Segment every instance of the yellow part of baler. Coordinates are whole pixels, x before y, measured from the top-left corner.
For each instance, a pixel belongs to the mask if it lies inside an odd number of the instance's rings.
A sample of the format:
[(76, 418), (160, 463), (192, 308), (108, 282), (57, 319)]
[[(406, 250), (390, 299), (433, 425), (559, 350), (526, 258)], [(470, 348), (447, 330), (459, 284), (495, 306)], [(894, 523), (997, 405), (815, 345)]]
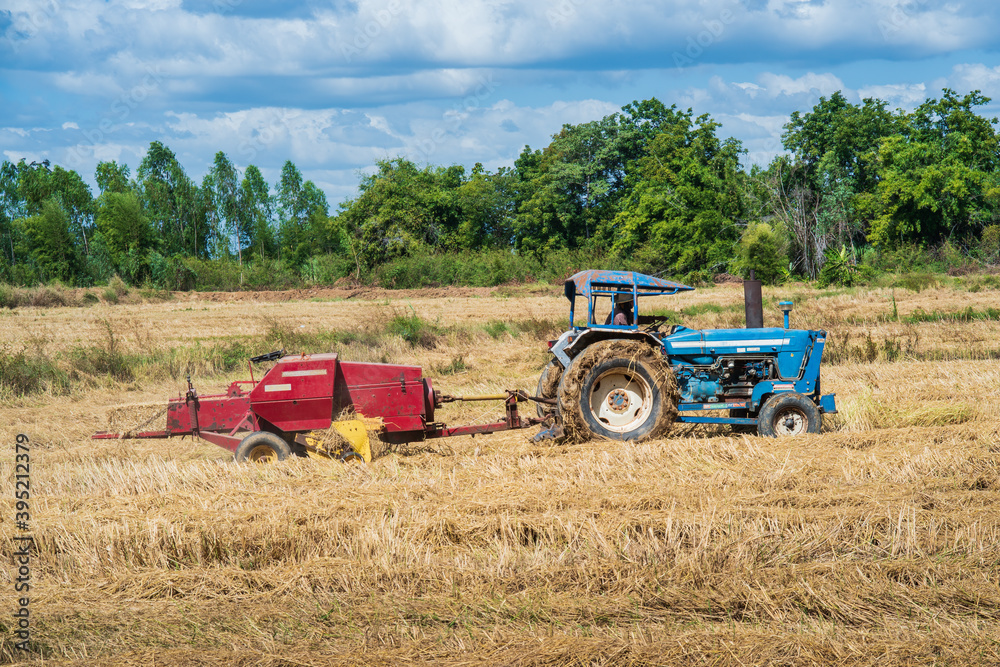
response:
[[(348, 456), (352, 452), (356, 452), (366, 463), (370, 463), (372, 459), (371, 445), (368, 433), (371, 428), (380, 426), (382, 421), (357, 418), (338, 421), (333, 422), (326, 432), (313, 432), (303, 436), (306, 442), (308, 455), (315, 459), (343, 458), (347, 455), (345, 460), (350, 460), (355, 457)], [(366, 423), (374, 421), (378, 423)]]

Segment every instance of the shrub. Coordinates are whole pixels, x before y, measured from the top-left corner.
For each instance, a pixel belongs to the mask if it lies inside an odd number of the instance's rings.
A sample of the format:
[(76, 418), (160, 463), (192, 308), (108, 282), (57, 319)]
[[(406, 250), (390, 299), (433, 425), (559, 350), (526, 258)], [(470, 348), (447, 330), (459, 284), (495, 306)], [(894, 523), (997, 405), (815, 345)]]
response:
[(373, 281), (382, 286), (390, 288), (415, 288), (448, 285), (462, 285), (488, 287), (514, 282), (531, 281), (539, 266), (536, 260), (509, 251), (495, 250), (469, 253), (439, 253), (423, 252), (395, 259), (375, 269), (373, 273)]
[(493, 339), (498, 339), (503, 336), (506, 335), (516, 336), (516, 331), (512, 330), (506, 322), (494, 320), (489, 322), (483, 327), (486, 333)]
[(0, 307), (3, 307), (12, 309), (20, 305), (19, 290), (11, 285), (0, 284)]
[(65, 291), (57, 287), (41, 286), (31, 291), (28, 303), (32, 306), (41, 307), (55, 307), (69, 305), (70, 299)]
[(969, 292), (979, 292), (985, 290), (995, 290), (1000, 289), (1000, 276), (996, 275), (981, 275), (979, 276), (972, 276), (965, 278), (962, 282)]
[(70, 387), (70, 378), (54, 361), (44, 354), (38, 351), (29, 354), (25, 349), (13, 354), (0, 350), (0, 387), (18, 396), (49, 391), (56, 393), (66, 393)]
[(116, 335), (114, 325), (108, 320), (104, 320), (100, 323), (104, 329), (104, 339), (95, 345), (73, 349), (70, 354), (72, 368), (76, 372), (91, 376), (107, 376), (120, 381), (133, 381), (136, 376), (134, 368), (142, 362), (139, 358), (126, 354), (122, 348), (120, 340)]
[(281, 321), (267, 316), (264, 320), (265, 332), (263, 338), (263, 352), (279, 349), (283, 349), (290, 353), (317, 353), (327, 351), (331, 344), (336, 341), (337, 334), (334, 332), (305, 330), (304, 326), (298, 326), (286, 321)]
[[(187, 291), (194, 290), (197, 286), (197, 273), (187, 265), (185, 258), (179, 257), (164, 258), (157, 253), (151, 253), (150, 264), (154, 283), (165, 290)], [(191, 259), (188, 261), (197, 262), (198, 260)]]
[(896, 288), (901, 288), (911, 290), (919, 293), (924, 289), (936, 287), (940, 284), (937, 277), (929, 273), (908, 273), (896, 277), (890, 286)]
[(309, 282), (315, 284), (332, 284), (345, 277), (353, 275), (356, 271), (357, 267), (353, 259), (345, 255), (324, 254), (310, 258), (301, 269), (302, 277)]
[[(787, 242), (783, 236), (766, 223), (761, 222), (747, 227), (742, 236), (737, 247), (734, 269), (746, 279), (752, 269), (755, 273), (756, 278), (767, 284), (776, 284), (782, 280), (788, 265)], [(710, 281), (712, 276), (707, 276), (705, 281)]]
[(129, 287), (119, 276), (115, 275), (108, 281), (108, 289), (112, 290), (119, 299), (127, 295), (129, 291)]
[(852, 253), (848, 252), (847, 246), (842, 246), (839, 251), (828, 249), (825, 255), (825, 260), (819, 274), (819, 287), (826, 287), (832, 284), (847, 286), (851, 286), (858, 282), (858, 270)]
[(432, 368), (436, 374), (443, 376), (456, 374), (464, 372), (467, 370), (467, 366), (463, 356), (452, 357), (452, 358), (449, 364), (433, 365)]
[[(268, 259), (258, 260), (244, 263), (243, 272), (243, 288), (257, 290), (285, 290), (302, 286), (302, 281), (295, 271), (278, 260)], [(235, 270), (239, 274), (239, 266), (235, 264)]]
[(989, 263), (996, 263), (1000, 257), (1000, 225), (994, 224), (984, 228), (981, 236), (979, 249), (982, 260)]
[(874, 268), (882, 271), (893, 272), (925, 272), (929, 270), (933, 263), (932, 253), (921, 247), (913, 244), (908, 244), (897, 248), (879, 253), (875, 257)]
[(418, 346), (430, 349), (436, 346), (438, 334), (436, 327), (427, 322), (414, 313), (407, 315), (396, 315), (389, 322), (387, 326), (387, 332), (392, 335), (398, 335), (412, 346)]

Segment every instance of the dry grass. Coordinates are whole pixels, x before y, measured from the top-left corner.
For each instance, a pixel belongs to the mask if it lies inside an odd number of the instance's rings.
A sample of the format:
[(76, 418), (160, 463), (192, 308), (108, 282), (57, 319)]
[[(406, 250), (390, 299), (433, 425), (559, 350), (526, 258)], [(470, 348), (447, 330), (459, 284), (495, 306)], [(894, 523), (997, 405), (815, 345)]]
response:
[[(0, 405), (0, 429), (7, 444), (18, 431), (32, 436), (33, 533), (37, 540), (32, 597), (34, 635), (47, 663), (85, 665), (505, 664), (510, 665), (967, 665), (1000, 663), (1000, 590), (995, 567), (1000, 558), (1000, 369), (995, 361), (916, 361), (834, 364), (824, 369), (824, 391), (836, 391), (842, 411), (826, 433), (786, 441), (730, 436), (721, 429), (682, 430), (664, 439), (630, 445), (595, 441), (573, 446), (533, 446), (529, 432), (437, 441), (388, 454), (366, 467), (300, 460), (273, 467), (234, 465), (223, 450), (197, 441), (89, 441), (113, 405), (157, 403), (183, 388), (174, 380), (97, 386), (60, 397), (44, 395)], [(429, 348), (388, 340), (377, 350), (354, 344), (344, 358), (416, 363), (428, 369), (462, 355), (468, 370), (434, 381), (451, 394), (493, 393), (504, 388), (533, 389), (546, 358), (540, 339), (530, 335), (493, 337), (474, 330), (506, 311), (546, 320), (563, 316), (563, 300), (539, 295), (520, 301), (498, 298), (437, 299), (427, 303), (209, 304), (222, 326), (263, 327), (266, 314), (298, 326), (349, 326), (387, 306), (451, 327)], [(879, 295), (847, 294), (798, 303), (792, 322), (830, 330), (890, 332), (876, 317)], [(174, 345), (180, 336), (220, 334), (210, 318), (172, 302), (119, 307), (127, 317), (152, 321), (149, 345)], [(997, 338), (998, 323), (971, 322), (949, 327), (968, 349), (987, 349)], [(90, 312), (67, 308), (19, 321), (23, 327), (49, 327), (54, 341), (76, 314), (84, 325)], [(500, 405), (453, 404), (439, 418), (458, 424), (499, 416)], [(0, 550), (11, 553), (12, 479), (0, 483)], [(194, 381), (203, 394), (245, 373)], [(698, 298), (726, 303), (740, 292), (720, 288)], [(896, 290), (900, 311), (934, 295), (927, 289), (905, 302)], [(698, 326), (711, 326), (729, 314), (697, 315)], [(0, 570), (0, 588), (12, 591), (9, 566)], [(0, 317), (0, 328), (25, 337), (8, 319)], [(0, 657), (15, 658), (5, 632)], [(920, 323), (921, 347), (936, 345)]]

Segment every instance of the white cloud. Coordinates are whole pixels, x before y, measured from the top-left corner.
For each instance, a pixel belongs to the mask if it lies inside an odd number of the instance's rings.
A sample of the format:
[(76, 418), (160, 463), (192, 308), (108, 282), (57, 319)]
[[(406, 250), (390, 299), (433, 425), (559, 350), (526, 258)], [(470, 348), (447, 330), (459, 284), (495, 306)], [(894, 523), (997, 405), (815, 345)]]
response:
[(49, 154), (48, 151), (33, 152), (31, 151), (5, 150), (3, 152), (4, 157), (12, 163), (16, 163), (23, 159), (28, 162), (40, 162), (47, 158)]
[(795, 79), (787, 75), (765, 72), (759, 76), (758, 81), (765, 94), (772, 98), (780, 96), (794, 96), (802, 94), (828, 96), (839, 90), (843, 90), (845, 86), (839, 78), (831, 73), (817, 74), (810, 72)]
[(109, 74), (100, 74), (96, 73), (68, 71), (54, 74), (51, 78), (54, 85), (63, 91), (72, 94), (105, 98), (118, 96), (123, 92), (117, 78)]
[(692, 87), (685, 90), (679, 98), (680, 104), (702, 112), (709, 112), (716, 116), (724, 114), (734, 118), (743, 113), (756, 117), (766, 117), (787, 116), (791, 111), (810, 109), (822, 95), (828, 97), (838, 90), (843, 91), (850, 100), (858, 97), (839, 78), (831, 73), (807, 73), (798, 77), (766, 71), (757, 75), (756, 81), (729, 82), (718, 76), (711, 77), (705, 87)]
[(737, 0), (609, 0), (599, 3), (570, 0), (539, 2), (532, 0), (431, 0), (413, 4), (395, 0), (361, 0), (348, 8), (318, 10), (313, 18), (252, 18), (232, 12), (196, 14), (185, 10), (179, 0), (123, 0), (113, 3), (67, 0), (52, 13), (27, 0), (10, 1), (12, 17), (11, 37), (21, 45), (18, 52), (26, 66), (35, 67), (51, 62), (79, 68), (79, 62), (93, 62), (95, 71), (104, 71), (101, 62), (131, 62), (162, 66), (170, 76), (336, 75), (349, 73), (365, 77), (387, 65), (420, 68), (496, 67), (530, 65), (576, 58), (599, 60), (605, 56), (663, 57), (694, 42), (714, 61), (743, 62), (749, 54), (784, 61), (789, 53), (823, 62), (843, 57), (845, 49), (871, 54), (934, 53), (993, 45), (996, 9), (958, 4), (918, 8), (917, 3), (888, 0), (861, 2), (854, 0), (771, 0), (756, 12)]
[[(976, 88), (1000, 98), (1000, 67), (964, 63), (933, 83), (914, 64), (913, 76), (880, 77), (878, 72), (844, 74), (838, 63), (948, 55), (957, 49), (994, 48), (1000, 6), (979, 0), (958, 3), (918, 0), (653, 0), (425, 0), (355, 0), (309, 13), (272, 10), (281, 17), (267, 17), (266, 4), (225, 0), (221, 10), (189, 11), (181, 0), (61, 0), (57, 3), (9, 0), (10, 24), (0, 39), (0, 61), (10, 82), (0, 109), (0, 124), (13, 126), (0, 134), (7, 150), (37, 155), (74, 149), (85, 156), (82, 174), (98, 159), (137, 160), (152, 139), (167, 142), (193, 174), (203, 173), (216, 150), (224, 150), (239, 164), (255, 163), (274, 174), (285, 159), (292, 159), (335, 197), (378, 159), (401, 155), (422, 163), (509, 165), (526, 143), (541, 148), (563, 124), (599, 119), (631, 99), (654, 97), (711, 115), (725, 124), (722, 134), (743, 138), (754, 162), (773, 155), (788, 113), (808, 110), (822, 97), (841, 89), (852, 102), (871, 95), (908, 108), (945, 84), (961, 92)], [(691, 48), (691, 68), (676, 70), (672, 55)]]
[(182, 6), (182, 0), (118, 0), (117, 2), (111, 3), (128, 10), (137, 10), (160, 11), (171, 9), (176, 9)]
[(365, 116), (368, 118), (370, 126), (390, 136), (397, 136), (391, 129), (385, 117), (366, 113)]
[[(524, 144), (543, 147), (564, 123), (580, 123), (598, 119), (620, 109), (616, 104), (599, 100), (560, 101), (541, 107), (517, 106), (508, 99), (455, 109), (420, 103), (382, 107), (376, 110), (256, 108), (237, 112), (202, 115), (188, 112), (167, 114), (168, 144), (179, 152), (194, 152), (206, 145), (225, 151), (238, 165), (291, 159), (303, 169), (359, 169), (382, 159), (401, 156), (422, 164), (472, 164), (477, 161), (511, 165)], [(508, 130), (511, 123), (518, 129), (513, 133)]]
[(890, 108), (894, 106), (907, 109), (911, 109), (923, 102), (928, 96), (927, 84), (921, 83), (912, 84), (902, 83), (900, 84), (886, 84), (865, 86), (858, 89), (857, 93), (860, 98), (873, 98), (883, 100), (889, 103)]
[(995, 98), (1000, 95), (1000, 66), (990, 67), (981, 63), (973, 64), (959, 64), (954, 67), (951, 74), (942, 83), (942, 87), (947, 86), (962, 91), (981, 90), (985, 94)]

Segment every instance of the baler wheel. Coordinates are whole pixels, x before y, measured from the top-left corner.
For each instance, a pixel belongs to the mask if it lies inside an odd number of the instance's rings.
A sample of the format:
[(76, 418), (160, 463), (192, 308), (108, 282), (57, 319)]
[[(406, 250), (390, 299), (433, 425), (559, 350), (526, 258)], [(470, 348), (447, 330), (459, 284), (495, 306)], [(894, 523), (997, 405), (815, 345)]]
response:
[[(561, 377), (564, 370), (561, 363), (557, 359), (552, 359), (545, 367), (540, 375), (536, 391), (536, 396), (552, 399), (556, 398)], [(544, 418), (556, 411), (556, 406), (539, 403), (536, 406), (537, 413), (539, 418)]]
[(365, 464), (365, 459), (359, 452), (352, 450), (345, 451), (339, 458), (339, 460), (345, 463), (358, 463)]
[(242, 462), (272, 463), (285, 460), (291, 455), (291, 450), (287, 442), (275, 434), (264, 431), (257, 431), (246, 436), (239, 444), (234, 455), (234, 461)]
[(774, 396), (766, 402), (760, 412), (758, 423), (758, 432), (760, 436), (773, 437), (793, 436), (809, 433), (820, 433), (822, 424), (822, 418), (818, 408), (812, 400), (800, 393), (785, 393)]

